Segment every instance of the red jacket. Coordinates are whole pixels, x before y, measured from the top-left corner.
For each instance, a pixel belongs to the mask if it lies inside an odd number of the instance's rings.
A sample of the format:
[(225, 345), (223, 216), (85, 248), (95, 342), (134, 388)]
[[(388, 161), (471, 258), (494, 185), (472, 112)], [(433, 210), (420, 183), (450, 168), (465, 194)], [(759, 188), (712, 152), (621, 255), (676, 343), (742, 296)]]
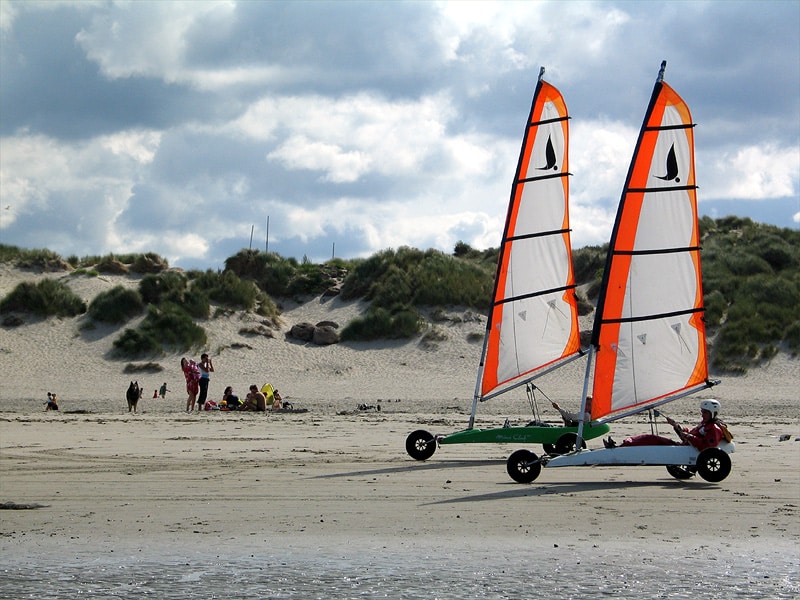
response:
[(706, 423), (702, 423), (690, 430), (683, 428), (684, 434), (681, 439), (701, 451), (707, 448), (715, 447), (719, 445), (723, 438), (723, 433), (721, 428), (713, 421)]

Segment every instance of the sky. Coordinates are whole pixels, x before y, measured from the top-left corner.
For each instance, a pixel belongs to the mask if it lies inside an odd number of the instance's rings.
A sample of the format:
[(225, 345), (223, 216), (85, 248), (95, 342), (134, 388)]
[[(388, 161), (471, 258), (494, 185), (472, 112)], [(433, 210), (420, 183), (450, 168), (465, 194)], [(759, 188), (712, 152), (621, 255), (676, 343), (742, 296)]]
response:
[(545, 79), (562, 91), (570, 112), (571, 228), (575, 248), (608, 241), (631, 156), (662, 59), (668, 61), (665, 80), (686, 100), (694, 117), (700, 213), (716, 218), (734, 214), (782, 227), (800, 228), (800, 1), (639, 2), (464, 2), (54, 1), (0, 1), (0, 243), (27, 248), (48, 248), (65, 257), (153, 251), (185, 269), (222, 269), (226, 258), (250, 247), (319, 263), (335, 257), (351, 259), (402, 246), (451, 252), (459, 240), (481, 250), (499, 245), (521, 141), (540, 67), (546, 67)]

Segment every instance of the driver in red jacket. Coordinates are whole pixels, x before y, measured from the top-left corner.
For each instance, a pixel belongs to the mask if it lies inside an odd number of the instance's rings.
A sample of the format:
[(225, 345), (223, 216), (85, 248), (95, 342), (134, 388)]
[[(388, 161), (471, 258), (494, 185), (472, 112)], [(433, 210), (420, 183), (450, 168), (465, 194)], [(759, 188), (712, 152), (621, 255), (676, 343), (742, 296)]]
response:
[[(682, 443), (679, 443), (672, 439), (651, 434), (646, 434), (625, 438), (620, 446), (667, 445), (690, 445), (701, 451), (705, 449), (718, 446), (723, 438), (723, 431), (719, 424), (718, 416), (721, 407), (719, 402), (715, 400), (703, 400), (700, 405), (702, 418), (701, 423), (692, 429), (685, 428), (667, 416), (666, 421), (672, 426)], [(603, 440), (604, 446), (609, 449), (617, 446), (614, 440), (609, 437)]]

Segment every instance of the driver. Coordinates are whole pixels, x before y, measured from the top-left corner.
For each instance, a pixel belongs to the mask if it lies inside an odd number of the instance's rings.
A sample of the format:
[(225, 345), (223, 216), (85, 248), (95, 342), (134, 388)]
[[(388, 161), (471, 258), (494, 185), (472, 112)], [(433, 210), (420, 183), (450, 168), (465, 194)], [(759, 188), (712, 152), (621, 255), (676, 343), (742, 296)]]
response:
[[(680, 443), (672, 439), (652, 434), (644, 434), (625, 438), (620, 446), (667, 445), (690, 445), (701, 451), (705, 449), (718, 446), (724, 436), (723, 430), (724, 424), (718, 418), (721, 408), (720, 402), (713, 400), (705, 400), (700, 403), (702, 422), (690, 430), (682, 426), (667, 416), (666, 421), (671, 425), (680, 439)], [(605, 448), (613, 448), (618, 445), (610, 436), (603, 441)]]

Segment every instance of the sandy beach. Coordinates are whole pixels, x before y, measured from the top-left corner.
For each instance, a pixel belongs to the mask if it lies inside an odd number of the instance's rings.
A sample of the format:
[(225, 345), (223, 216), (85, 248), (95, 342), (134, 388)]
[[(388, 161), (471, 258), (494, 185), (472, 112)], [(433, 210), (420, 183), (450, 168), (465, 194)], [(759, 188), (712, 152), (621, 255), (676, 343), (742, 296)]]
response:
[[(403, 449), (407, 434), (419, 428), (446, 435), (467, 425), (480, 349), (469, 334), (483, 331), (485, 320), (453, 317), (440, 325), (447, 337), (431, 344), (416, 340), (323, 346), (305, 345), (283, 336), (295, 322), (333, 320), (343, 325), (362, 308), (359, 304), (315, 298), (284, 306), (282, 329), (274, 338), (245, 336), (238, 331), (257, 317), (237, 315), (208, 321), (209, 348), (215, 367), (209, 397), (217, 400), (226, 384), (243, 392), (250, 383), (272, 382), (303, 414), (184, 412), (185, 393), (178, 355), (159, 358), (161, 374), (124, 374), (126, 362), (108, 359), (118, 328), (85, 330), (79, 319), (30, 319), (24, 326), (0, 329), (0, 504), (0, 563), (13, 564), (87, 563), (110, 555), (127, 564), (160, 555), (181, 563), (223, 556), (301, 551), (309, 555), (336, 550), (358, 563), (360, 552), (405, 554), (465, 551), (468, 561), (493, 548), (504, 557), (539, 551), (539, 559), (592, 562), (602, 555), (607, 573), (628, 569), (632, 563), (691, 559), (758, 562), (768, 574), (753, 597), (792, 597), (799, 592), (797, 567), (800, 562), (800, 426), (798, 361), (783, 355), (741, 377), (720, 376), (722, 384), (702, 396), (718, 398), (737, 445), (731, 475), (721, 483), (675, 480), (661, 467), (597, 467), (546, 469), (532, 485), (515, 484), (505, 472), (505, 461), (516, 445), (443, 445), (428, 462), (413, 461)], [(477, 425), (485, 427), (530, 421), (531, 409), (523, 390), (480, 406)], [(570, 407), (580, 394), (584, 364), (578, 361), (537, 382), (547, 396)], [(70, 277), (62, 273), (45, 275), (62, 278), (84, 299), (115, 285), (137, 285), (135, 277)], [(698, 396), (670, 403), (664, 411), (689, 425), (698, 420)], [(45, 276), (2, 267), (0, 294), (7, 294), (20, 280)], [(645, 420), (633, 418), (611, 424), (614, 438), (650, 430)], [(128, 413), (124, 393), (133, 378), (146, 390), (137, 414)], [(58, 392), (61, 411), (44, 412), (47, 391)], [(543, 418), (555, 421), (557, 415), (542, 396), (536, 402)], [(12, 576), (0, 588), (17, 592), (26, 587)], [(164, 400), (150, 397), (163, 381), (171, 391)], [(632, 586), (631, 596), (649, 589)]]

